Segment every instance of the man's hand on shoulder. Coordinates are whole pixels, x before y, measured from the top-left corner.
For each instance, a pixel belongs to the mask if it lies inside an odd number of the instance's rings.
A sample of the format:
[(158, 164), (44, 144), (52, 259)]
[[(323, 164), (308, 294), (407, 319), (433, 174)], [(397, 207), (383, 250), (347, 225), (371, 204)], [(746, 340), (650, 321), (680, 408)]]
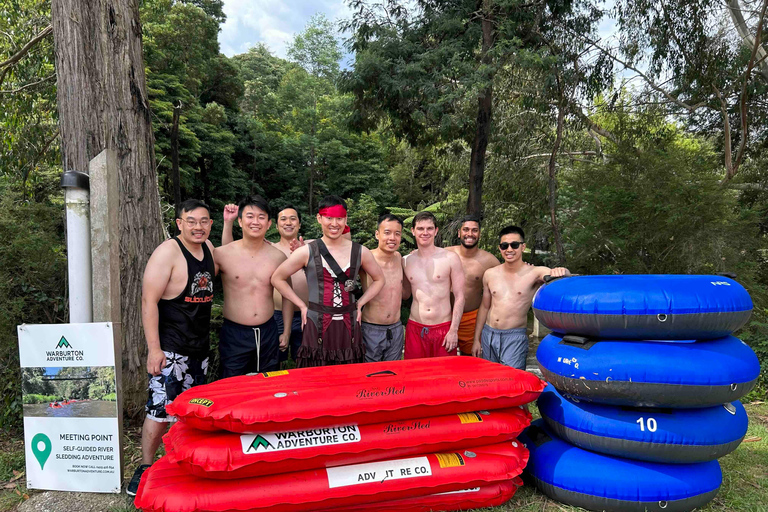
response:
[(298, 249), (299, 248), (304, 246), (305, 242), (302, 236), (299, 236), (298, 238), (291, 240), (290, 245), (289, 243), (289, 248), (291, 252), (292, 253)]

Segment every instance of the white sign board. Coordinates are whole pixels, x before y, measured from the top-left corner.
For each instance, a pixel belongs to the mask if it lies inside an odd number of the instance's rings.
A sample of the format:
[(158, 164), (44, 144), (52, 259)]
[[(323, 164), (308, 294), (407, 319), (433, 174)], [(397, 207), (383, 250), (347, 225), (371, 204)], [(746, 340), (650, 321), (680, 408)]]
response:
[(27, 488), (52, 490), (119, 493), (121, 489), (120, 434), (118, 423), (118, 406), (115, 373), (115, 354), (112, 323), (91, 323), (87, 324), (18, 325), (23, 399)]

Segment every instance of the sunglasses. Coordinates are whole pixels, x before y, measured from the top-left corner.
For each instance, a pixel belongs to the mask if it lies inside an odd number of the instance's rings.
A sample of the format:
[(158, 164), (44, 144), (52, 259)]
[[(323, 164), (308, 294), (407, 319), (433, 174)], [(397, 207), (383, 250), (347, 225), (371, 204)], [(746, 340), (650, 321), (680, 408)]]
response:
[(518, 249), (522, 244), (523, 246), (524, 242), (513, 241), (515, 242), (503, 242), (499, 244), (499, 248), (503, 251), (503, 250), (507, 250), (510, 246), (513, 249)]

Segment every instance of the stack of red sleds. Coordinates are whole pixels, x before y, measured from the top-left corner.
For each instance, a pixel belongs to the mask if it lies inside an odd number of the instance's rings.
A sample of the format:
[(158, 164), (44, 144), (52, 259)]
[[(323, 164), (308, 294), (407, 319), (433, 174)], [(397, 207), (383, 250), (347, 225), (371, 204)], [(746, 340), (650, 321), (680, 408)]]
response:
[(545, 384), (532, 374), (472, 357), (455, 357), (311, 368), (231, 378), (185, 391), (167, 409), (180, 420), (164, 438), (167, 454), (144, 474), (134, 503), (140, 510), (165, 512), (302, 511), (318, 510), (351, 511), (396, 510), (400, 511), (459, 510), (500, 505), (510, 499), (521, 482), (518, 477), (528, 461), (528, 451), (514, 439), (531, 421), (525, 405), (538, 397)]

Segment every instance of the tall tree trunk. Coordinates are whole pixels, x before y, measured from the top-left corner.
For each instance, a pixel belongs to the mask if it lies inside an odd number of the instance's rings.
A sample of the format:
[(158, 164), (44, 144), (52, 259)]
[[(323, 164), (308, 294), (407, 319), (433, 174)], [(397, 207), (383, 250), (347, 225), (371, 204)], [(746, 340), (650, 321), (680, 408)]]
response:
[[(467, 204), (467, 213), (480, 216), (482, 212), (482, 189), (484, 177), (486, 150), (489, 142), (492, 116), (493, 85), (491, 81), (478, 98), (478, 109), (476, 131), (471, 150), (469, 176), (469, 194)], [(490, 4), (490, 0), (483, 0), (483, 17), (481, 21), (483, 64), (488, 64), (490, 59), (489, 53), (493, 45), (495, 34)]]
[(176, 106), (174, 106), (172, 124), (170, 135), (172, 166), (173, 187), (174, 193), (174, 204), (177, 209), (181, 202), (180, 178), (179, 159), (179, 128), (180, 114), (182, 106), (181, 102)]
[(314, 189), (315, 165), (316, 156), (315, 139), (315, 126), (313, 122), (311, 127), (310, 136), (311, 136), (310, 157), (310, 161), (308, 177), (308, 212), (310, 216), (314, 213), (313, 207)]
[(558, 108), (556, 137), (550, 157), (548, 166), (549, 172), (549, 180), (548, 184), (549, 192), (549, 204), (551, 224), (553, 232), (559, 264), (564, 266), (565, 262), (565, 255), (558, 222), (557, 217), (557, 179), (556, 158), (559, 151), (562, 140), (564, 121), (565, 109), (563, 105), (559, 103)]
[(52, 8), (58, 105), (63, 168), (87, 172), (89, 161), (107, 147), (117, 152), (120, 193), (119, 211), (120, 233), (120, 288), (122, 304), (122, 337), (123, 381), (126, 410), (129, 415), (137, 415), (146, 399), (146, 345), (141, 322), (141, 288), (143, 271), (149, 256), (162, 240), (161, 215), (155, 168), (154, 144), (144, 70), (138, 6), (138, 0), (52, 0)]
[(202, 200), (210, 206), (210, 182), (208, 170), (206, 164), (204, 157), (201, 156), (199, 159), (200, 176), (202, 184)]

